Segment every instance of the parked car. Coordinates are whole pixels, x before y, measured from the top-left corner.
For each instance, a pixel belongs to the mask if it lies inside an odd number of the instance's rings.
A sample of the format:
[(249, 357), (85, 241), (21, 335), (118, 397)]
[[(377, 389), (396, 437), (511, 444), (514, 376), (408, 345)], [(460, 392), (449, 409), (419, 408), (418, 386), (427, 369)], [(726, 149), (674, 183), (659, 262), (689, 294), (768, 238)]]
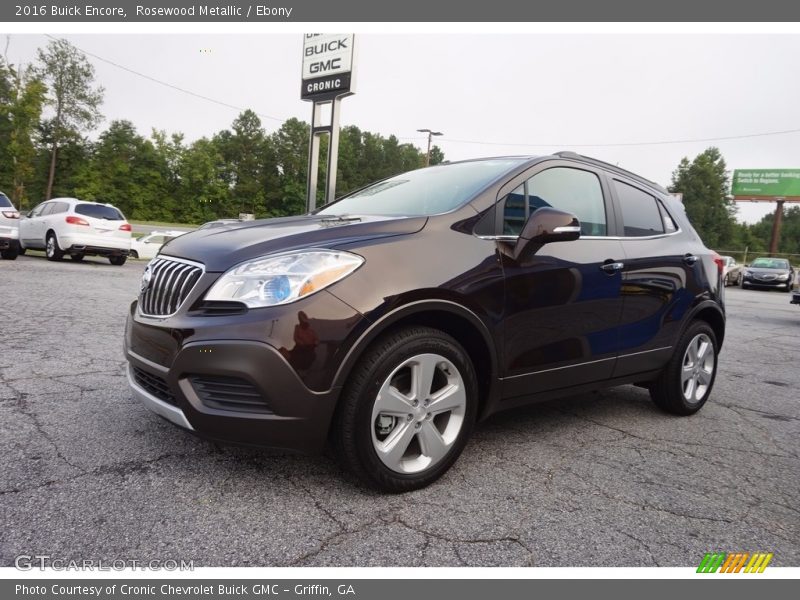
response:
[(792, 292), (792, 296), (790, 302), (791, 304), (795, 304), (800, 305), (800, 290), (795, 290)]
[(790, 292), (795, 275), (795, 271), (788, 260), (779, 258), (765, 258), (756, 258), (749, 266), (742, 269), (740, 284), (742, 288), (752, 287), (766, 289), (777, 289), (786, 292)]
[(17, 258), (19, 251), (18, 232), (19, 214), (9, 199), (4, 193), (0, 192), (0, 258), (8, 260), (13, 260)]
[(656, 405), (675, 415), (691, 415), (710, 398), (725, 332), (721, 258), (705, 247), (680, 206), (662, 187), (617, 167), (570, 152), (551, 156), (484, 159), (438, 165), (388, 178), (341, 198), (310, 215), (245, 222), (219, 229), (199, 230), (176, 238), (144, 271), (139, 298), (131, 304), (124, 341), (131, 391), (149, 408), (177, 425), (215, 440), (316, 452), (329, 438), (341, 463), (373, 487), (397, 493), (425, 486), (444, 474), (460, 454), (477, 419), (528, 403), (629, 383), (647, 387)]
[(68, 255), (75, 261), (79, 261), (88, 255), (103, 256), (108, 258), (111, 264), (120, 266), (125, 263), (131, 247), (131, 227), (121, 212), (113, 205), (84, 201), (73, 198), (57, 198), (39, 204), (20, 221), (19, 234), (22, 248), (44, 249), (48, 260), (57, 261)]
[(723, 263), (723, 282), (725, 286), (733, 285), (737, 285), (742, 266), (737, 263), (733, 257), (729, 256), (721, 256)]
[(144, 259), (152, 259), (157, 255), (163, 245), (169, 241), (185, 233), (184, 231), (152, 231), (152, 232), (138, 239), (132, 239), (131, 244), (130, 256), (135, 259), (143, 258)]

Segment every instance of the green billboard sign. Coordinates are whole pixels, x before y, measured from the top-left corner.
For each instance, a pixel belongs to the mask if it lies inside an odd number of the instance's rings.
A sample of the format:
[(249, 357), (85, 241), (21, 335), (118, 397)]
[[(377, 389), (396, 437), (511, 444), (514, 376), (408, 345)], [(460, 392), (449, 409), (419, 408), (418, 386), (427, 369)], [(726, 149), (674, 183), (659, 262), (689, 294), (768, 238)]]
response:
[(749, 197), (796, 198), (800, 197), (800, 169), (743, 169), (734, 171), (732, 186), (732, 194), (736, 196)]

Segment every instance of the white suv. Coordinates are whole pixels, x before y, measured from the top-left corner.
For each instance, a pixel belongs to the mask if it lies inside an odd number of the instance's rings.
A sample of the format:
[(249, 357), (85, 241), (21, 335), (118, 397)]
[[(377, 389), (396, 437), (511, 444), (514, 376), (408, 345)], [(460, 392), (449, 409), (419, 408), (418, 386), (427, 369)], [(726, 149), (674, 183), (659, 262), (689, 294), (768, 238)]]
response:
[(0, 192), (0, 256), (2, 259), (13, 260), (17, 258), (19, 250), (18, 237), (18, 232), (19, 214), (11, 202), (6, 195)]
[(123, 265), (126, 261), (131, 245), (131, 227), (121, 212), (113, 205), (83, 201), (73, 198), (57, 198), (39, 204), (20, 221), (19, 232), (21, 251), (28, 249), (44, 249), (49, 260), (56, 261), (61, 260), (65, 254), (69, 254), (73, 260), (80, 261), (87, 255), (106, 256), (113, 265)]

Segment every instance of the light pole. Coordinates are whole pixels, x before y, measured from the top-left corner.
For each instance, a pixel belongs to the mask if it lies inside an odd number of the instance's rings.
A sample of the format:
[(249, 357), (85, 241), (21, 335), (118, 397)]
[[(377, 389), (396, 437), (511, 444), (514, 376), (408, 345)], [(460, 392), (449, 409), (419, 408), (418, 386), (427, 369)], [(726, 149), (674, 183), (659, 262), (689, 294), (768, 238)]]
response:
[(433, 131), (429, 129), (419, 129), (416, 131), (428, 134), (428, 141), (426, 159), (426, 166), (430, 166), (430, 161), (431, 141), (433, 136), (440, 136), (444, 133), (436, 131)]

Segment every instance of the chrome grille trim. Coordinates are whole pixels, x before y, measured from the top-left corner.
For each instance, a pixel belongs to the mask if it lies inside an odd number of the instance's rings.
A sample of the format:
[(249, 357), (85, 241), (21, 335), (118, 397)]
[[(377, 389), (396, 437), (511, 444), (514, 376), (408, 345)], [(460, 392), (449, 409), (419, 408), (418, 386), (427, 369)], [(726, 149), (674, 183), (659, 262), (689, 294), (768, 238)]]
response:
[(183, 259), (159, 255), (148, 264), (152, 274), (150, 284), (139, 296), (139, 314), (143, 316), (164, 318), (176, 314), (197, 283), (205, 272), (203, 264)]

